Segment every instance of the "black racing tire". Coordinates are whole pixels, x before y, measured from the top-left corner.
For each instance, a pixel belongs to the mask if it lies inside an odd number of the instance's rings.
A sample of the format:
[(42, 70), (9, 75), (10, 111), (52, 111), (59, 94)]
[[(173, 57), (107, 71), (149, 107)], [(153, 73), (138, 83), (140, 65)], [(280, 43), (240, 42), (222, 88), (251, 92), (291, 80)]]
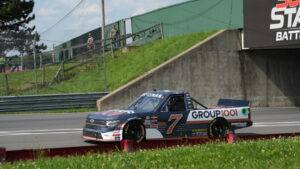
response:
[(127, 123), (123, 129), (123, 139), (126, 140), (132, 140), (136, 142), (137, 143), (139, 143), (145, 139), (146, 131), (145, 133), (145, 128), (142, 124), (141, 122), (137, 121), (131, 121)]
[(208, 134), (210, 138), (225, 138), (227, 133), (229, 132), (229, 128), (228, 123), (225, 119), (221, 118), (217, 118), (213, 120), (210, 124), (208, 130)]

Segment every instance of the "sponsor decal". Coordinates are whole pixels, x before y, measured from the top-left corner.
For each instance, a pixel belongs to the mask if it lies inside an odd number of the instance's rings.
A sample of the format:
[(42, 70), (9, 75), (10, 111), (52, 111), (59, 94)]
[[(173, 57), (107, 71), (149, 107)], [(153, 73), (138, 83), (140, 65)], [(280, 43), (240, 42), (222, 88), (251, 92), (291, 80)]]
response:
[(192, 101), (189, 95), (190, 94), (186, 94), (186, 98), (187, 104), (188, 109), (193, 109), (193, 106)]
[(245, 47), (250, 48), (272, 47), (294, 45), (300, 45), (300, 0), (244, 0), (244, 41)]
[(207, 129), (192, 129), (192, 132), (207, 132)]
[(207, 132), (192, 132), (192, 136), (207, 136), (208, 135)]
[(270, 25), (270, 30), (275, 30), (276, 32), (276, 41), (287, 41), (296, 40), (300, 39), (300, 27), (299, 29), (300, 23), (300, 13), (299, 2), (300, 0), (281, 0), (277, 2), (277, 4), (272, 8), (271, 13), (271, 18), (272, 22)]
[(107, 114), (108, 117), (121, 115), (125, 113), (122, 112), (114, 112)]
[(134, 114), (135, 112), (131, 110), (118, 110), (118, 112), (120, 112), (128, 114)]
[[(213, 109), (199, 110), (193, 110), (189, 112), (187, 120), (188, 123), (193, 122), (204, 122), (212, 120), (217, 118), (218, 117), (223, 117), (226, 119), (231, 120), (248, 119), (248, 114), (249, 112), (247, 108), (243, 107), (239, 107), (240, 108), (217, 109)], [(247, 109), (247, 113), (246, 110), (243, 114), (243, 109)]]
[(148, 128), (158, 128), (158, 124), (157, 121), (158, 117), (156, 116), (146, 116), (144, 123), (145, 127)]
[(151, 116), (150, 119), (155, 120), (159, 119), (158, 118), (158, 116)]
[(133, 114), (136, 112), (129, 110), (112, 110), (110, 111), (105, 111), (100, 113), (101, 115), (111, 117), (112, 116), (116, 116), (124, 114)]
[(152, 124), (151, 123), (150, 128), (158, 129), (158, 124)]
[(193, 111), (191, 112), (193, 120), (194, 119), (207, 119), (219, 117), (236, 117), (238, 116), (238, 112), (237, 109), (227, 109), (223, 110), (203, 110)]
[(168, 122), (173, 121), (168, 128), (166, 132), (166, 134), (173, 134), (174, 129), (178, 123), (183, 117), (183, 114), (171, 114), (169, 117)]
[(120, 139), (121, 141), (120, 136), (116, 136), (118, 137), (115, 137), (115, 141), (120, 141)]
[(233, 123), (230, 125), (237, 127), (247, 127), (247, 123), (245, 122), (240, 122), (238, 123)]
[(150, 120), (145, 120), (144, 123), (145, 126), (147, 127), (151, 125), (151, 124)]
[(164, 95), (160, 94), (149, 93), (145, 93), (141, 96), (153, 97), (163, 99), (164, 97)]
[(248, 108), (244, 108), (242, 111), (242, 112), (244, 115), (248, 115), (250, 112)]

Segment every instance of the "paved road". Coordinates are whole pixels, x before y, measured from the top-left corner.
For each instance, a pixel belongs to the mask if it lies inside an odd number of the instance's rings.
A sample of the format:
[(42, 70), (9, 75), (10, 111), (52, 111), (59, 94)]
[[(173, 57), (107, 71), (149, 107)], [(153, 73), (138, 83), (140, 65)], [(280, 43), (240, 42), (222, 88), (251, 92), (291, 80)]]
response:
[[(83, 146), (87, 146), (92, 144), (84, 142), (81, 138), (81, 131), (84, 124), (85, 118), (88, 113), (66, 113), (62, 114), (34, 114), (12, 115), (0, 115), (0, 147), (5, 147), (9, 150), (27, 149), (64, 147)], [(258, 134), (287, 133), (300, 132), (300, 108), (264, 108), (260, 109), (252, 109), (252, 119), (254, 123), (253, 127), (238, 130), (237, 133), (242, 134)]]

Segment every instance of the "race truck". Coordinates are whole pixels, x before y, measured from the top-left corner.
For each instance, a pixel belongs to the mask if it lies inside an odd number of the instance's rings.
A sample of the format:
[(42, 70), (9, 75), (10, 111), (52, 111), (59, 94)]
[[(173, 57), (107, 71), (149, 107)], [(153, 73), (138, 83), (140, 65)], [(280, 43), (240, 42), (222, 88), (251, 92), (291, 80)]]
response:
[(164, 91), (149, 91), (144, 93), (124, 110), (114, 110), (102, 111), (89, 114), (86, 119), (86, 123), (83, 129), (83, 139), (90, 140), (108, 142), (113, 142), (128, 139), (136, 141), (138, 143), (144, 140), (160, 140), (169, 139), (192, 138), (216, 138), (225, 137), (227, 133), (233, 133), (237, 129), (248, 127), (252, 125), (250, 107), (250, 102), (245, 100), (238, 100), (220, 99), (217, 105), (207, 107), (191, 97), (188, 92), (182, 91)]

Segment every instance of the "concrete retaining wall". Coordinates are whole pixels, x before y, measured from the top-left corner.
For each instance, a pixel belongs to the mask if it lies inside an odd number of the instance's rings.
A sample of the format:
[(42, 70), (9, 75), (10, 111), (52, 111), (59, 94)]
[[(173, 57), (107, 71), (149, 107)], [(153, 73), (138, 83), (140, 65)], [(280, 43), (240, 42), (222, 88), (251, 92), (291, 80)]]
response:
[(152, 70), (122, 87), (114, 91), (97, 101), (98, 108), (102, 110), (116, 108), (124, 108), (145, 91), (156, 89), (161, 90), (184, 90), (189, 91), (192, 96), (204, 104), (216, 104), (219, 98), (242, 99), (248, 99), (252, 101), (252, 106), (264, 107), (271, 106), (300, 106), (300, 77), (300, 68), (296, 65), (300, 65), (300, 50), (296, 49), (264, 50), (250, 51), (242, 51), (239, 31), (235, 30), (219, 31), (213, 36), (201, 42), (158, 67)]

